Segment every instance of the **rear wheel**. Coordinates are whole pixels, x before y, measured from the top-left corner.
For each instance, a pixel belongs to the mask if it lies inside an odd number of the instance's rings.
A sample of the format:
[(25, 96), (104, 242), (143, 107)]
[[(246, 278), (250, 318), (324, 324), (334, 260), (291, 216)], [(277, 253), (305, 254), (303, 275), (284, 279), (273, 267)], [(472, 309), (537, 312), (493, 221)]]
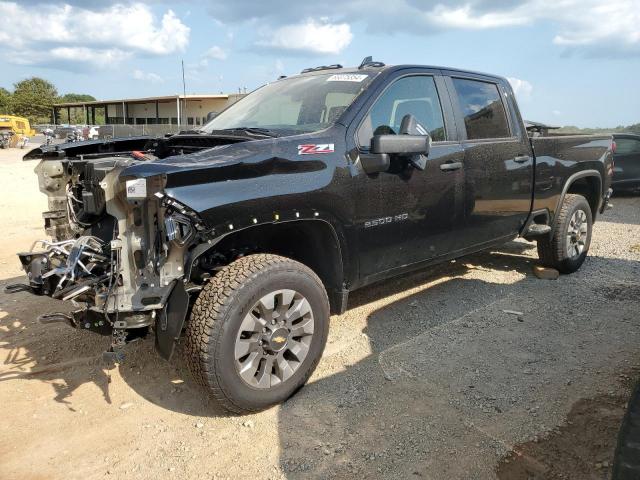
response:
[(578, 270), (586, 258), (590, 244), (592, 232), (592, 212), (589, 204), (583, 196), (574, 194), (567, 194), (559, 211), (555, 228), (549, 235), (543, 239), (538, 240), (537, 246), (540, 260), (544, 266), (555, 268), (562, 273), (572, 273)]
[(193, 308), (186, 335), (186, 349), (189, 367), (198, 383), (206, 387), (222, 406), (235, 413), (246, 413), (261, 410), (285, 400), (305, 383), (316, 367), (325, 345), (328, 331), (329, 305), (325, 290), (319, 278), (309, 268), (298, 262), (280, 256), (260, 254), (244, 257), (225, 267), (213, 277), (200, 294)]

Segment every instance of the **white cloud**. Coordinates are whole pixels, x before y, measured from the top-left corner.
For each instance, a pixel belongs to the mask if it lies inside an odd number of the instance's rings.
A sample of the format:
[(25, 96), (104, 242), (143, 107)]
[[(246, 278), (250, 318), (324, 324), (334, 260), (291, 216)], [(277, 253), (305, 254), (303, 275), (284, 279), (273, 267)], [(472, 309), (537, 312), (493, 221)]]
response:
[(227, 59), (228, 55), (227, 52), (220, 47), (218, 46), (213, 46), (207, 50), (203, 55), (205, 58), (219, 60), (223, 60)]
[[(554, 44), (567, 51), (603, 56), (640, 55), (640, 0), (401, 0), (373, 3), (369, 0), (317, 0), (313, 2), (291, 2), (287, 0), (247, 0), (230, 3), (224, 0), (206, 0), (210, 11), (225, 24), (263, 25), (265, 29), (260, 45), (291, 51), (309, 51), (323, 53), (334, 53), (349, 44), (352, 36), (349, 25), (358, 22), (364, 25), (367, 32), (373, 35), (394, 34), (400, 31), (428, 35), (451, 29), (475, 30), (545, 24), (544, 32), (550, 31), (547, 44), (539, 48), (553, 48)], [(342, 25), (342, 33), (329, 29)], [(324, 12), (325, 17), (317, 18), (318, 12)]]
[(137, 69), (133, 71), (132, 76), (134, 79), (152, 83), (163, 83), (164, 79), (157, 74), (150, 72), (145, 72), (141, 70)]
[(334, 24), (308, 19), (301, 23), (285, 25), (273, 31), (266, 31), (262, 33), (264, 38), (256, 43), (260, 46), (281, 50), (308, 52), (319, 54), (338, 54), (349, 45), (353, 37), (349, 23)]
[(72, 71), (78, 70), (78, 65), (95, 68), (104, 68), (105, 66), (120, 62), (128, 58), (130, 58), (131, 54), (117, 49), (93, 49), (82, 47), (56, 47), (49, 50), (40, 49), (38, 50), (29, 48), (16, 50), (6, 54), (5, 59), (12, 63), (19, 65), (35, 65), (63, 67)]
[(440, 28), (482, 29), (519, 26), (543, 21), (555, 26), (559, 31), (551, 40), (554, 44), (565, 47), (569, 51), (579, 51), (598, 56), (615, 56), (621, 53), (640, 55), (640, 0), (609, 0), (605, 3), (601, 0), (525, 0), (508, 5), (483, 6), (481, 2), (470, 2), (457, 7), (435, 6), (424, 18)]
[(515, 94), (519, 101), (530, 98), (533, 90), (532, 84), (528, 81), (513, 77), (509, 77), (507, 78), (513, 89)]
[[(57, 58), (65, 62), (88, 63), (106, 66), (135, 54), (154, 55), (163, 55), (185, 50), (189, 41), (190, 30), (170, 9), (159, 19), (155, 18), (150, 7), (141, 3), (133, 3), (128, 5), (118, 4), (96, 10), (65, 4), (39, 4), (36, 12), (17, 3), (0, 1), (0, 16), (3, 20), (3, 27), (0, 33), (0, 42), (13, 45), (14, 53), (11, 58), (23, 57), (23, 63), (34, 64), (50, 64)], [(49, 57), (32, 53), (51, 51)]]
[(563, 12), (563, 24), (559, 32), (553, 40), (555, 44), (575, 49), (585, 49), (602, 53), (609, 48), (631, 53), (640, 53), (640, 0), (611, 0), (607, 3), (592, 1), (587, 2), (585, 11), (572, 15), (567, 11)]
[(471, 5), (468, 4), (461, 7), (454, 8), (450, 8), (443, 5), (437, 5), (432, 11), (428, 13), (428, 21), (441, 27), (465, 29), (487, 29), (507, 26), (522, 25), (529, 22), (529, 17), (518, 12), (514, 12), (504, 11), (498, 12), (478, 13), (473, 11)]

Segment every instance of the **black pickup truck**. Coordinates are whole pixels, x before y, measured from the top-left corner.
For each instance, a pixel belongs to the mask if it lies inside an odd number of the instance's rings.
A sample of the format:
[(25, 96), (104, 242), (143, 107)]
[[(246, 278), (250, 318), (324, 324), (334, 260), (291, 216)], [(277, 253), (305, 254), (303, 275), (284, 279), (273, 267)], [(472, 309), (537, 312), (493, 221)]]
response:
[(159, 138), (128, 138), (39, 147), (24, 157), (41, 160), (36, 169), (41, 191), (49, 196), (49, 210), (43, 214), (49, 237), (19, 256), (30, 281), (7, 288), (75, 302), (78, 309), (70, 314), (55, 313), (41, 317), (41, 321), (59, 321), (111, 336), (110, 354), (117, 358), (125, 342), (153, 331), (159, 355), (169, 359), (181, 335), (192, 373), (226, 409), (237, 412), (257, 411), (284, 400), (305, 383), (319, 361), (327, 338), (330, 314), (345, 312), (350, 292), (374, 282), (505, 243), (519, 236), (537, 241), (542, 263), (568, 274), (578, 269), (587, 257), (594, 219), (606, 206), (611, 193), (612, 145), (611, 136), (528, 137), (509, 83), (501, 77), (458, 70), (413, 65), (389, 66), (367, 59), (358, 68), (320, 67), (265, 85), (222, 112), (200, 130)]

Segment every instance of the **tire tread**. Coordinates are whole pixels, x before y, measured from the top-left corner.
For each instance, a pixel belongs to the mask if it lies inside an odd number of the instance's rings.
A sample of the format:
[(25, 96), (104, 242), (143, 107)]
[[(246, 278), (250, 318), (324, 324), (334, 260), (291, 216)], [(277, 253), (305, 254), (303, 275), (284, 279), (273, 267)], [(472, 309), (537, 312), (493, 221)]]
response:
[[(214, 367), (218, 362), (219, 348), (226, 323), (224, 319), (232, 303), (244, 286), (254, 279), (267, 268), (278, 266), (304, 271), (315, 280), (326, 296), (322, 282), (312, 270), (300, 263), (288, 258), (271, 254), (253, 254), (241, 258), (224, 267), (211, 278), (200, 293), (194, 304), (186, 330), (185, 352), (187, 365), (196, 383), (208, 390), (217, 402), (228, 411), (238, 414), (250, 413), (261, 410), (261, 408), (247, 408), (236, 404), (226, 393)], [(308, 375), (303, 376), (300, 386), (305, 383), (319, 361), (318, 357), (311, 366)]]
[(577, 194), (566, 194), (555, 223), (555, 228), (548, 236), (537, 241), (537, 248), (540, 261), (543, 266), (557, 269), (562, 273), (571, 273), (575, 270), (567, 266), (565, 250), (565, 237), (564, 226), (577, 207), (581, 205), (587, 208), (590, 214), (591, 214), (588, 202), (584, 196)]

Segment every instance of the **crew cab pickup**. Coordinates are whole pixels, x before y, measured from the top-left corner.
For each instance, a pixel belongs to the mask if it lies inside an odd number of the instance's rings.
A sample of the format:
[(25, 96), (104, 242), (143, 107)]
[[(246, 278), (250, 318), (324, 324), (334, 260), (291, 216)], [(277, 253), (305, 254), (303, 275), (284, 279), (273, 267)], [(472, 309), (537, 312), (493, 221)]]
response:
[(43, 214), (49, 237), (18, 256), (28, 275), (28, 283), (7, 287), (72, 302), (79, 308), (70, 315), (55, 313), (41, 317), (42, 322), (60, 321), (111, 336), (110, 355), (118, 359), (127, 340), (153, 333), (159, 354), (169, 360), (179, 339), (184, 342), (187, 362), (197, 381), (226, 408), (235, 412), (256, 411), (285, 400), (306, 382), (317, 364), (326, 343), (330, 314), (345, 312), (350, 292), (375, 282), (495, 246), (519, 237), (537, 241), (542, 264), (568, 274), (580, 268), (589, 250), (593, 223), (611, 196), (612, 144), (611, 136), (528, 137), (510, 85), (504, 78), (459, 70), (413, 65), (389, 66), (367, 59), (357, 68), (317, 67), (263, 86), (218, 115), (201, 129), (160, 138), (128, 138), (39, 147), (25, 156), (25, 160), (36, 159), (40, 190), (49, 197), (49, 210)]

